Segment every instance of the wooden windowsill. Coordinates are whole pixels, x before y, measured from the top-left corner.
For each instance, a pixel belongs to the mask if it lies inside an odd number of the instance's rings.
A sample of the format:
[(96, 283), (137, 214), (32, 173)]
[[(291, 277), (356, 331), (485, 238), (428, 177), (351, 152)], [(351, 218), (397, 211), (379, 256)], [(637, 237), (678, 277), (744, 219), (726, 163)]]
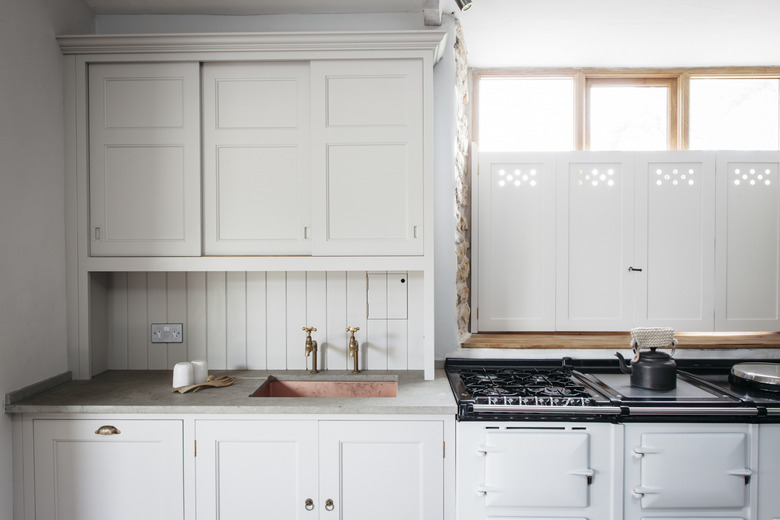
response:
[[(580, 332), (528, 333), (521, 332), (517, 333), (481, 333), (473, 334), (460, 345), (464, 348), (540, 349), (604, 349), (629, 348), (631, 339), (629, 332)], [(780, 348), (780, 332), (741, 333), (737, 334), (725, 333), (693, 333), (677, 332), (674, 337), (678, 340), (677, 349), (758, 348)]]

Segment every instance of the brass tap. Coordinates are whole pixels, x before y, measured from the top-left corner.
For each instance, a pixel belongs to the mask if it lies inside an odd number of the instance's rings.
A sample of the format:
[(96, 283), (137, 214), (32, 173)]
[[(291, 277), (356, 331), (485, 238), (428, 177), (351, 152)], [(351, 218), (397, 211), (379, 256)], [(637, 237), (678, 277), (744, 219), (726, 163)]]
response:
[(309, 372), (316, 375), (319, 371), (317, 367), (317, 358), (318, 346), (316, 341), (311, 339), (311, 332), (317, 331), (317, 328), (313, 327), (308, 328), (303, 326), (302, 330), (307, 332), (305, 343), (305, 356), (309, 358), (309, 355), (313, 353), (312, 358), (312, 370)]
[(351, 333), (349, 340), (349, 348), (348, 346), (349, 357), (354, 357), (354, 367), (352, 373), (356, 374), (360, 372), (359, 368), (358, 355), (358, 348), (359, 346), (354, 334), (356, 331), (360, 330), (359, 327), (347, 327), (345, 331)]

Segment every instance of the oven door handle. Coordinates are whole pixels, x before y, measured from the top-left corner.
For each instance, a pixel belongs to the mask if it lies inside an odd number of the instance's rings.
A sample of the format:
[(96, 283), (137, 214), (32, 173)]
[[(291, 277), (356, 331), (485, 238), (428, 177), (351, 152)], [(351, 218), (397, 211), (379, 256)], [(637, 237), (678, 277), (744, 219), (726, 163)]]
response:
[(637, 487), (632, 489), (632, 495), (637, 498), (641, 498), (645, 495), (650, 494), (660, 494), (661, 490), (653, 488), (641, 487)]
[(593, 469), (581, 469), (579, 470), (571, 470), (568, 472), (570, 475), (583, 476), (587, 478), (587, 484), (591, 486), (593, 479), (595, 473)]
[(632, 452), (634, 457), (640, 458), (647, 454), (656, 454), (664, 452), (662, 449), (653, 447), (643, 446), (638, 446), (633, 448)]
[(484, 484), (481, 484), (476, 487), (476, 491), (478, 495), (485, 496), (488, 492), (493, 493), (505, 491), (503, 490), (505, 489), (494, 486), (488, 486)]
[(503, 451), (501, 449), (496, 447), (483, 445), (479, 445), (476, 449), (477, 453), (484, 456), (488, 453), (499, 453)]
[(729, 475), (740, 476), (744, 478), (746, 486), (750, 481), (751, 477), (753, 473), (750, 469), (746, 468), (744, 469), (736, 469), (728, 472)]

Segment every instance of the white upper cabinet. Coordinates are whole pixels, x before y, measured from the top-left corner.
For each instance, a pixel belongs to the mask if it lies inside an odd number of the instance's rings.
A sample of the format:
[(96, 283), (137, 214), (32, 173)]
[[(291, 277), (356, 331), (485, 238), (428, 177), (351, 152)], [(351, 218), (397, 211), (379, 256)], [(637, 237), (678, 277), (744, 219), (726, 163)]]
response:
[(683, 331), (704, 331), (713, 329), (714, 292), (715, 174), (715, 154), (711, 152), (677, 151), (637, 153), (635, 170), (636, 188), (635, 204), (636, 210), (636, 248), (635, 263), (644, 270), (633, 272), (636, 291), (635, 326), (664, 326)]
[(716, 301), (715, 330), (773, 331), (780, 329), (780, 152), (729, 152), (718, 154), (716, 246)]
[(634, 219), (634, 155), (630, 153), (574, 152), (560, 155), (558, 165), (558, 201), (556, 330), (629, 330), (633, 322), (633, 285), (634, 249), (633, 225)]
[(89, 178), (91, 255), (98, 256), (196, 256), (201, 254), (200, 229), (200, 167), (199, 64), (194, 62), (180, 63), (93, 64), (89, 66)]
[(555, 330), (555, 287), (556, 157), (555, 153), (535, 154), (481, 153), (479, 157), (478, 196), (479, 227), (478, 244), (474, 244), (475, 264), (479, 281), (478, 302), (480, 331), (520, 331)]
[(309, 254), (311, 248), (307, 235), (310, 224), (309, 149), (309, 68), (308, 62), (292, 63), (249, 62), (245, 63), (207, 63), (203, 65), (204, 254)]
[(312, 253), (316, 255), (423, 255), (424, 179), (423, 79), (423, 61), (416, 59), (392, 59), (388, 60), (359, 60), (315, 61), (311, 63), (312, 119)]

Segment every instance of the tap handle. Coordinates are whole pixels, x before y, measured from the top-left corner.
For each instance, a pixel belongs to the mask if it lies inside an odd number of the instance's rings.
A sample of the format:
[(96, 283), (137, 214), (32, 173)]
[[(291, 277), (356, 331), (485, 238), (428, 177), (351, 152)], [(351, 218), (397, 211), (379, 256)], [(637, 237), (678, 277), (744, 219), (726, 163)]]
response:
[(302, 330), (308, 333), (306, 334), (309, 335), (312, 333), (310, 332), (316, 332), (318, 328), (314, 327), (302, 327)]
[(360, 328), (358, 327), (347, 327), (345, 332), (350, 332), (354, 337), (354, 333), (360, 330)]

